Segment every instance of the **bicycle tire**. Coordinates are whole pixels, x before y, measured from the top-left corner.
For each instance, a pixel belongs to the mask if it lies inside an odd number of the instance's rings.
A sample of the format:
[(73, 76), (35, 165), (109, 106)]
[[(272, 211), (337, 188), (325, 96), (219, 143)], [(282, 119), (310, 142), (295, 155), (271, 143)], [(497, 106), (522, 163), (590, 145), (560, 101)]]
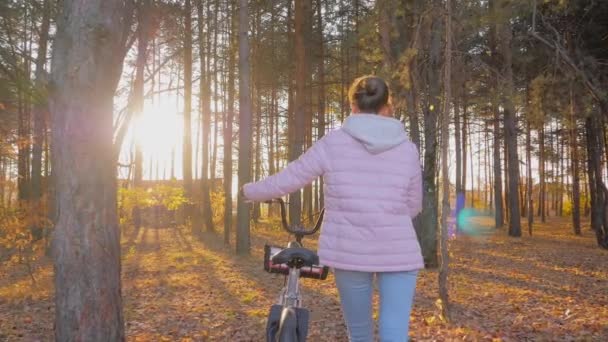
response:
[(293, 307), (284, 307), (282, 311), (281, 316), (278, 333), (277, 334), (278, 338), (278, 342), (299, 342), (298, 331), (298, 321), (296, 311)]

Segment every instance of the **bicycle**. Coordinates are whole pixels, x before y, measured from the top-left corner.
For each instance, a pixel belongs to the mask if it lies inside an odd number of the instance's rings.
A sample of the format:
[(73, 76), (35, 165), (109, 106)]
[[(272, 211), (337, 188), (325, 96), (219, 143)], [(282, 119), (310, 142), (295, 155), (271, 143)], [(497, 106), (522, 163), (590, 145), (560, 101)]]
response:
[(305, 342), (308, 332), (309, 311), (302, 306), (302, 296), (299, 286), (299, 277), (323, 280), (327, 278), (329, 267), (320, 265), (318, 255), (314, 251), (304, 248), (302, 244), (303, 237), (315, 234), (320, 229), (324, 214), (324, 210), (321, 211), (313, 229), (307, 230), (301, 225), (290, 226), (287, 221), (285, 203), (281, 198), (266, 203), (279, 203), (281, 208), (281, 220), (284, 230), (295, 236), (295, 241), (289, 242), (286, 248), (266, 244), (264, 250), (264, 269), (270, 273), (285, 274), (285, 285), (280, 293), (278, 303), (271, 306), (266, 327), (266, 342)]

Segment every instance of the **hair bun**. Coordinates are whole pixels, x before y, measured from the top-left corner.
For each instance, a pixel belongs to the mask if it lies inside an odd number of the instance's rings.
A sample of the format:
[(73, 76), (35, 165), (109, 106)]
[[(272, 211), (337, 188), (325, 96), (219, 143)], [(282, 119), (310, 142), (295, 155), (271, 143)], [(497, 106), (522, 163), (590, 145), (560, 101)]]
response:
[(372, 83), (374, 82), (367, 82), (366, 85), (366, 95), (371, 96), (372, 96), (376, 95), (378, 91), (377, 87)]
[(358, 107), (361, 111), (369, 113), (377, 113), (382, 107), (388, 103), (389, 95), (389, 90), (388, 86), (384, 80), (376, 76), (364, 76), (355, 80), (349, 90), (349, 100)]

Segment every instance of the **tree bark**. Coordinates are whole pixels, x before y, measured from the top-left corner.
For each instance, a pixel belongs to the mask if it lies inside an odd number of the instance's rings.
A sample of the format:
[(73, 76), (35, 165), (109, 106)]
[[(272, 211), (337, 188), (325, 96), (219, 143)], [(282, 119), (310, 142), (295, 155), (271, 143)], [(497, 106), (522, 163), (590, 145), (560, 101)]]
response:
[(519, 162), (517, 144), (518, 139), (517, 134), (516, 111), (513, 101), (514, 93), (514, 88), (512, 46), (512, 30), (510, 22), (511, 14), (509, 4), (502, 0), (501, 5), (503, 11), (503, 15), (506, 19), (499, 24), (500, 47), (502, 59), (502, 68), (503, 76), (505, 80), (502, 88), (503, 92), (505, 144), (507, 148), (507, 156), (508, 192), (509, 214), (510, 214), (508, 236), (521, 237), (521, 226), (519, 196)]
[(531, 237), (533, 230), (534, 215), (533, 194), (533, 180), (532, 176), (531, 153), (532, 148), (531, 145), (531, 125), (530, 120), (527, 120), (526, 146), (526, 161), (527, 179), (526, 183), (527, 187), (527, 212), (528, 232)]
[[(193, 191), (192, 168), (192, 149), (191, 126), (191, 122), (192, 82), (192, 32), (191, 15), (192, 9), (191, 0), (185, 0), (184, 13), (184, 31), (183, 52), (184, 74), (184, 94), (183, 125), (184, 134), (183, 139), (183, 161), (182, 165), (183, 169), (183, 184), (185, 197), (190, 202), (193, 200), (192, 195)], [(189, 203), (186, 206), (185, 215), (187, 219), (193, 218), (193, 206)], [(196, 234), (196, 225), (192, 223), (192, 231)]]
[[(492, 111), (494, 115), (494, 144), (493, 148), (494, 154), (494, 199), (495, 221), (495, 227), (500, 228), (504, 225), (503, 206), (503, 199), (501, 159), (500, 153), (501, 145), (500, 123), (499, 100), (499, 84), (498, 75), (492, 74), (493, 93), (492, 102)], [(499, 67), (499, 55), (498, 46), (500, 38), (499, 33), (495, 24), (491, 24), (490, 29), (491, 48), (492, 62), (495, 67)], [(490, 14), (497, 17), (496, 0), (489, 0), (489, 6)]]
[[(434, 268), (438, 267), (437, 242), (438, 220), (438, 197), (436, 185), (437, 159), (437, 122), (440, 109), (440, 77), (437, 71), (441, 69), (441, 43), (443, 30), (441, 17), (435, 16), (431, 19), (430, 28), (429, 57), (429, 64), (426, 75), (427, 77), (428, 95), (424, 118), (424, 132), (425, 138), (423, 179), (424, 187), (422, 224), (417, 226), (417, 233), (421, 246), (425, 263), (429, 267)], [(440, 6), (435, 1), (432, 6)]]
[(463, 191), (463, 206), (466, 206), (466, 198), (467, 174), (467, 137), (468, 119), (467, 117), (468, 101), (467, 95), (466, 80), (463, 84), (462, 95), (463, 93), (463, 104), (462, 121), (463, 119), (462, 128), (462, 179), (461, 184)]
[(577, 115), (577, 110), (576, 101), (573, 94), (573, 88), (570, 84), (570, 139), (571, 163), (572, 181), (572, 214), (573, 230), (575, 235), (581, 235), (580, 204), (580, 178), (579, 163), (578, 138)]
[[(239, 188), (251, 181), (251, 156), (252, 134), (252, 115), (250, 91), (250, 77), (249, 46), (248, 29), (249, 31), (249, 9), (247, 0), (239, 0), (240, 7), (239, 10), (239, 112), (239, 157), (238, 166)], [(249, 228), (250, 220), (250, 205), (245, 202), (243, 197), (239, 195), (237, 205), (237, 231), (236, 248), (237, 254), (246, 255), (250, 254), (250, 232)]]
[[(318, 60), (318, 77), (319, 82), (318, 91), (318, 108), (317, 112), (318, 128), (318, 139), (320, 140), (325, 134), (326, 127), (325, 110), (325, 57), (324, 52), (323, 29), (322, 9), (323, 1), (321, 0), (317, 0), (317, 10), (318, 42), (319, 57)], [(322, 176), (319, 181), (319, 193), (318, 197), (319, 201), (319, 210), (324, 207), (324, 184)]]
[[(44, 191), (42, 184), (42, 157), (47, 124), (46, 121), (48, 109), (47, 88), (47, 77), (45, 69), (47, 58), (47, 51), (50, 23), (51, 9), (49, 0), (44, 0), (42, 4), (42, 21), (39, 31), (38, 50), (35, 64), (36, 68), (35, 73), (35, 78), (36, 96), (32, 112), (33, 122), (32, 150), (31, 189), (31, 197), (33, 208), (41, 215), (45, 215), (46, 208), (43, 207), (42, 198)], [(41, 239), (43, 235), (42, 228), (36, 219), (32, 229), (32, 235), (35, 240)]]
[(606, 202), (608, 193), (602, 180), (602, 166), (601, 157), (602, 153), (601, 149), (601, 120), (596, 113), (587, 117), (585, 125), (587, 133), (588, 168), (589, 176), (589, 183), (591, 202), (591, 224), (592, 228), (595, 232), (598, 245), (604, 249), (608, 249), (608, 225), (606, 221)]
[(43, 193), (42, 184), (42, 162), (43, 146), (46, 124), (46, 114), (48, 110), (48, 105), (46, 96), (47, 80), (45, 68), (47, 57), (47, 51), (51, 11), (50, 0), (43, 0), (42, 7), (42, 22), (39, 31), (38, 49), (36, 61), (35, 81), (37, 93), (32, 113), (33, 119), (32, 169), (31, 182), (31, 196), (32, 200), (39, 201)]
[[(213, 124), (214, 131), (213, 144), (211, 149), (212, 153), (211, 154), (210, 170), (209, 179), (214, 180), (216, 176), (218, 141), (218, 130), (220, 118), (219, 109), (219, 93), (218, 72), (219, 74), (218, 65), (218, 33), (219, 29), (218, 24), (218, 16), (221, 11), (219, 4), (219, 0), (215, 0), (215, 10), (213, 23), (214, 27), (213, 44), (213, 51), (212, 56), (216, 56), (213, 60), (213, 82), (214, 86), (213, 88), (214, 110), (214, 126)], [(215, 230), (212, 226), (210, 230)], [(213, 225), (213, 220), (211, 220), (211, 224)]]
[[(144, 99), (144, 73), (146, 65), (149, 36), (150, 12), (152, 4), (150, 0), (146, 0), (139, 5), (138, 10), (138, 39), (135, 80), (134, 79), (133, 90), (129, 111), (121, 129), (124, 127), (125, 133), (127, 126), (133, 117), (139, 118), (143, 115)], [(135, 145), (134, 172), (134, 187), (138, 188), (142, 186), (143, 178), (143, 153), (141, 143), (136, 140)], [(133, 222), (136, 230), (141, 227), (141, 208), (135, 206), (133, 210)], [(116, 156), (118, 156), (122, 143), (122, 134), (114, 145)]]
[(539, 214), (538, 214), (541, 218), (541, 222), (546, 223), (545, 201), (546, 197), (546, 189), (545, 166), (545, 136), (544, 123), (541, 123), (541, 127), (539, 131), (540, 138), (539, 139), (539, 177), (540, 181), (539, 192), (539, 203), (538, 208)]
[(449, 170), (448, 166), (449, 150), (449, 131), (450, 115), (451, 93), (451, 60), (452, 56), (451, 17), (451, 0), (446, 0), (446, 34), (444, 75), (444, 87), (445, 91), (444, 102), (444, 107), (441, 130), (442, 170), (442, 200), (440, 245), (441, 257), (441, 262), (438, 280), (441, 303), (442, 316), (448, 321), (450, 320), (448, 289), (449, 261), (448, 246), (448, 231), (447, 220), (450, 213), (450, 205), (449, 201), (450, 191)]
[(119, 230), (116, 209), (116, 173), (113, 146), (113, 96), (120, 77), (124, 55), (116, 52), (124, 49), (124, 27), (131, 15), (120, 0), (92, 0), (85, 2), (65, 0), (58, 21), (52, 63), (51, 91), (52, 135), (52, 160), (56, 191), (56, 202), (59, 214), (54, 233), (52, 252), (54, 259), (55, 309), (55, 340), (60, 341), (124, 341), (121, 289)]
[[(306, 93), (307, 75), (309, 70), (308, 65), (308, 60), (309, 56), (306, 50), (306, 43), (304, 35), (308, 30), (307, 15), (311, 6), (311, 0), (295, 1), (295, 11), (294, 15), (295, 19), (295, 77), (296, 87), (293, 129), (294, 138), (290, 153), (290, 160), (295, 160), (300, 156), (303, 150), (305, 135), (304, 131), (306, 114)], [(290, 202), (289, 206), (291, 223), (294, 224), (299, 223), (301, 219), (301, 191), (299, 190), (290, 195)]]
[(225, 198), (224, 205), (224, 244), (230, 245), (230, 236), (232, 228), (233, 211), (232, 196), (233, 159), (232, 150), (233, 143), (232, 139), (233, 133), (235, 85), (236, 43), (236, 38), (238, 34), (237, 27), (237, 20), (236, 1), (231, 0), (231, 19), (228, 68), (228, 94), (226, 119), (224, 125), (224, 146), (223, 153), (224, 162), (223, 166), (224, 184), (224, 194)]
[[(213, 223), (213, 216), (211, 204), (210, 188), (209, 165), (210, 160), (209, 155), (211, 117), (210, 102), (210, 71), (205, 62), (211, 57), (205, 56), (204, 41), (203, 23), (204, 19), (203, 4), (202, 0), (197, 0), (196, 4), (199, 23), (198, 27), (199, 41), (199, 59), (201, 76), (199, 82), (200, 101), (199, 104), (203, 120), (201, 129), (202, 133), (202, 167), (201, 171), (202, 209), (203, 221), (208, 232), (212, 232), (216, 230)], [(207, 35), (210, 34), (208, 30)]]

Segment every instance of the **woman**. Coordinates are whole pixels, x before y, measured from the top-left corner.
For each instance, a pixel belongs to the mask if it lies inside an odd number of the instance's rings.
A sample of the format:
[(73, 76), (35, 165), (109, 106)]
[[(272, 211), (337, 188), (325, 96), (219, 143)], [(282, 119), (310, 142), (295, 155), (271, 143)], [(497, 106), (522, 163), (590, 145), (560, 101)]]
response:
[(381, 341), (407, 341), (409, 321), (418, 270), (423, 268), (423, 261), (412, 220), (421, 211), (422, 199), (421, 170), (417, 148), (408, 138), (400, 121), (392, 117), (392, 109), (389, 99), (389, 89), (385, 81), (376, 76), (366, 76), (356, 79), (348, 92), (352, 112), (341, 128), (331, 132), (318, 141), (297, 160), (292, 162), (282, 171), (258, 182), (246, 184), (241, 191), (247, 200), (263, 201), (289, 194), (310, 183), (319, 176), (324, 177), (325, 216), (319, 241), (318, 252), (321, 263), (333, 268), (350, 341), (373, 341), (372, 300), (372, 279), (377, 276), (380, 298), (379, 332)]

